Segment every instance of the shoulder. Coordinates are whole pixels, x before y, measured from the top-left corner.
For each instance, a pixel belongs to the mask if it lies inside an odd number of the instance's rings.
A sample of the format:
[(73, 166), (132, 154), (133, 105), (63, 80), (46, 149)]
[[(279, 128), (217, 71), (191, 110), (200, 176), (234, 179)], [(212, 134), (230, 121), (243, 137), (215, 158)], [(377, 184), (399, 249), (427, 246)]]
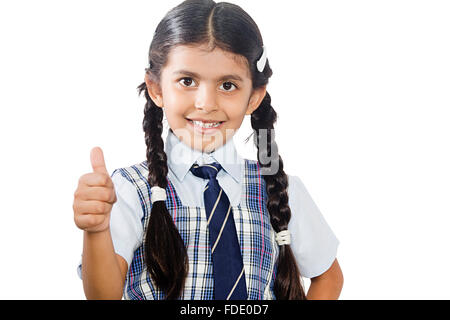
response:
[(137, 180), (142, 178), (142, 176), (147, 177), (148, 173), (147, 161), (141, 161), (143, 162), (136, 163), (129, 166), (117, 168), (112, 172), (111, 177), (120, 176), (131, 182), (133, 181), (131, 180)]
[(288, 192), (291, 192), (295, 194), (299, 194), (297, 193), (303, 194), (307, 193), (305, 186), (299, 176), (295, 175), (287, 174), (286, 172), (286, 174), (288, 177)]
[(117, 168), (111, 173), (111, 178), (115, 186), (132, 185), (137, 189), (141, 188), (145, 188), (149, 189), (148, 184), (148, 169), (146, 160), (129, 166)]
[(244, 158), (241, 158), (241, 160), (239, 164), (242, 166), (243, 171), (247, 172), (247, 174), (257, 174), (261, 175), (261, 167), (258, 161), (256, 160)]
[(288, 178), (288, 185), (287, 189), (289, 198), (289, 204), (303, 211), (308, 210), (306, 211), (317, 210), (318, 212), (318, 209), (310, 194), (302, 180), (299, 176), (295, 175), (287, 174)]
[(135, 201), (139, 193), (138, 190), (147, 184), (147, 176), (146, 171), (149, 172), (145, 165), (145, 161), (128, 166), (117, 168), (112, 172), (111, 176), (115, 189), (117, 195), (120, 200), (124, 200), (129, 203)]
[(150, 189), (148, 181), (148, 170), (146, 166), (146, 160), (132, 165), (115, 169), (111, 175), (111, 179), (114, 185), (115, 191), (119, 202), (126, 203), (128, 207), (132, 207), (130, 204), (136, 205), (145, 201), (150, 192)]
[(322, 220), (323, 217), (319, 209), (305, 185), (299, 176), (295, 175), (287, 174), (288, 178), (288, 185), (287, 189), (289, 198), (288, 202), (291, 209), (291, 220), (293, 224), (302, 224), (307, 221), (316, 220)]

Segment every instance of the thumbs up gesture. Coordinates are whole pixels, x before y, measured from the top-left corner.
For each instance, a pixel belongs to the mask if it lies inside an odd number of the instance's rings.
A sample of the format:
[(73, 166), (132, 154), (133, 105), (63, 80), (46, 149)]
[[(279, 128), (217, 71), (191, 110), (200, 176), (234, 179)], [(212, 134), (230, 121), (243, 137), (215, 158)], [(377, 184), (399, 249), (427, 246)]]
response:
[(91, 150), (90, 158), (93, 172), (87, 173), (80, 177), (77, 189), (74, 194), (73, 210), (74, 212), (74, 221), (78, 228), (90, 232), (101, 232), (109, 229), (110, 213), (113, 205), (117, 200), (113, 182), (106, 168), (102, 148), (96, 147)]

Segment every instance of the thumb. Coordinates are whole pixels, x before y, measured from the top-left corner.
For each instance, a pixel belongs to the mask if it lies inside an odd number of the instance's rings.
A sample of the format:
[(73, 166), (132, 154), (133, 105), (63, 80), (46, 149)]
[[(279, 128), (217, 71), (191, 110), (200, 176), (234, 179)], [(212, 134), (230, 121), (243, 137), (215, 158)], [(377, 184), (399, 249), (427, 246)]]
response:
[(96, 172), (101, 173), (105, 173), (109, 175), (107, 170), (106, 167), (102, 149), (99, 147), (94, 147), (91, 151), (90, 155), (90, 159), (93, 171)]

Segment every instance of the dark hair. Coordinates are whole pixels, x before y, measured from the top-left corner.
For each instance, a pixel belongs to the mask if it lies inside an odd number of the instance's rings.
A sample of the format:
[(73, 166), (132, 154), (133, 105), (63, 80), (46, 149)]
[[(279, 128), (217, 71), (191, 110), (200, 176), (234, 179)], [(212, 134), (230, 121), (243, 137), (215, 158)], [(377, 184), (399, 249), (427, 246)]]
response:
[[(256, 62), (263, 54), (263, 42), (259, 29), (251, 17), (239, 6), (225, 2), (216, 3), (211, 0), (187, 0), (170, 10), (157, 26), (149, 51), (149, 66), (146, 70), (148, 77), (159, 84), (161, 72), (167, 61), (168, 54), (173, 47), (179, 45), (207, 45), (212, 50), (217, 47), (223, 50), (245, 57), (250, 70), (253, 90), (266, 85), (272, 73), (268, 60), (263, 71), (259, 72), (256, 67)], [(188, 257), (184, 243), (163, 201), (157, 201), (153, 205), (150, 215), (144, 243), (145, 259), (148, 270), (154, 282), (166, 295), (166, 299), (177, 299), (183, 292), (185, 279), (188, 272)], [(258, 159), (265, 182), (268, 199), (266, 203), (273, 229), (277, 232), (288, 229), (291, 213), (288, 203), (288, 178), (283, 169), (283, 162), (277, 151), (277, 146), (273, 138), (273, 128), (278, 116), (271, 104), (271, 97), (267, 91), (260, 105), (251, 115), (251, 121), (256, 147), (260, 146), (261, 132), (267, 132), (267, 146), (263, 153), (276, 155), (279, 162), (279, 169), (276, 174), (264, 174), (264, 169), (270, 165), (260, 162), (260, 151), (258, 148)], [(139, 94), (144, 93), (147, 100), (144, 111), (143, 127), (147, 149), (146, 155), (148, 164), (148, 181), (151, 186), (167, 187), (166, 177), (168, 172), (167, 157), (164, 151), (164, 143), (162, 138), (163, 124), (163, 110), (150, 99), (145, 82), (138, 86)], [(274, 292), (277, 299), (306, 299), (298, 267), (289, 244), (280, 246)]]

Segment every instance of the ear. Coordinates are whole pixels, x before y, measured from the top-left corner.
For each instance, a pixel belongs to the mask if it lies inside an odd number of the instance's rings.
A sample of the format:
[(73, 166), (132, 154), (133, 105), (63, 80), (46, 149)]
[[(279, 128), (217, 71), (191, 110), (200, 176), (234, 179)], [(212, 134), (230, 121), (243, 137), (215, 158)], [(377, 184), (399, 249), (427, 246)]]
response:
[(246, 115), (251, 115), (260, 105), (266, 94), (266, 84), (265, 86), (255, 89), (250, 97), (246, 113)]
[(163, 108), (162, 90), (161, 89), (159, 84), (149, 78), (148, 74), (146, 74), (145, 77), (145, 81), (147, 88), (148, 93), (151, 98), (156, 105), (161, 108)]

